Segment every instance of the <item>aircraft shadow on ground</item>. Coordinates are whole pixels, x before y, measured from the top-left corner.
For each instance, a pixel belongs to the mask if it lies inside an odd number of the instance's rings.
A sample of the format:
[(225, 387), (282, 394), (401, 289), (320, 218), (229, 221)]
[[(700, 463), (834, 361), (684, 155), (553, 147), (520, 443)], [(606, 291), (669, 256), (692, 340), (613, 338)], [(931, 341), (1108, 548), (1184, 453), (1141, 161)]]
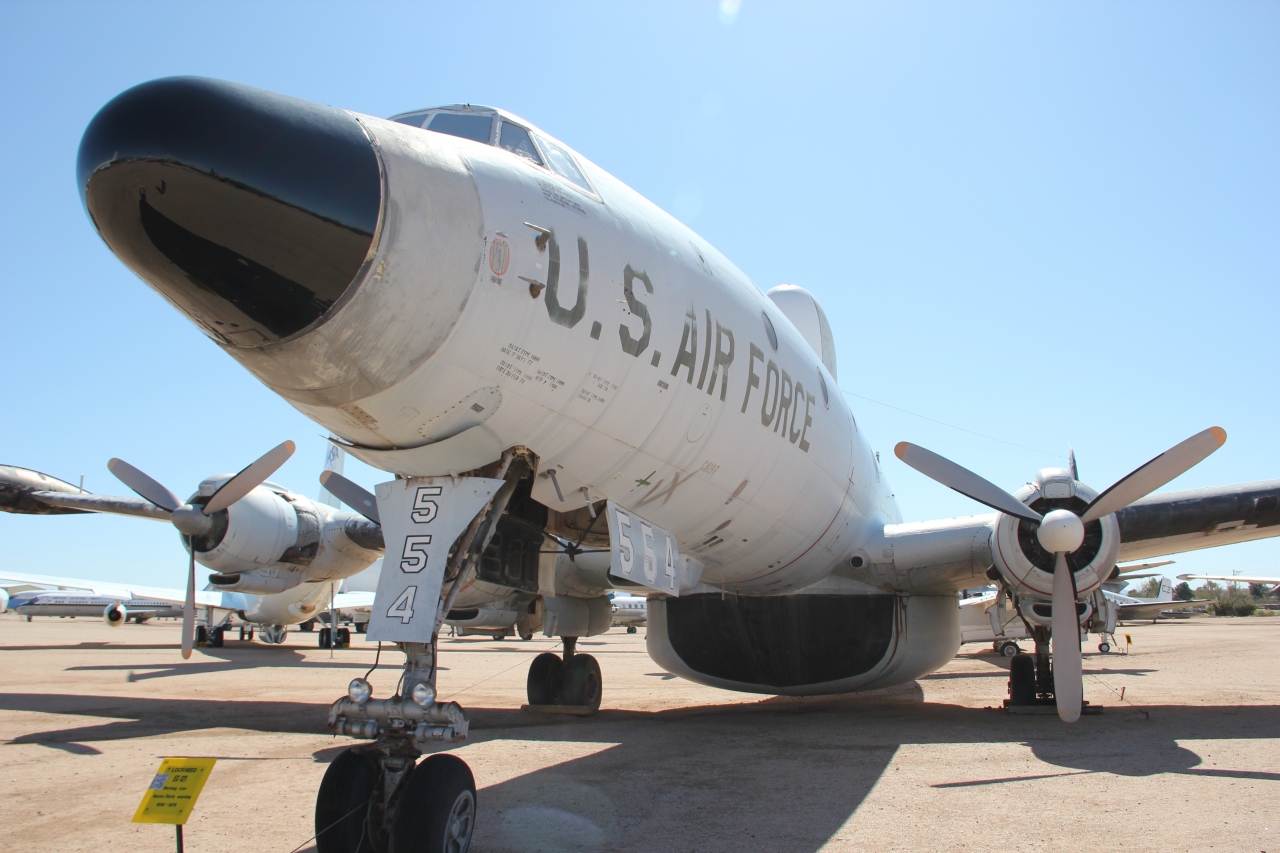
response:
[[(1118, 706), (1068, 727), (1053, 716), (1011, 717), (998, 711), (925, 703), (918, 683), (869, 694), (807, 698), (773, 697), (759, 702), (696, 706), (653, 712), (607, 710), (587, 719), (542, 715), (509, 708), (470, 708), (473, 743), (511, 741), (574, 742), (599, 745), (596, 751), (482, 788), (476, 850), (523, 850), (779, 849), (808, 852), (824, 845), (862, 804), (904, 744), (1019, 744), (1050, 767), (1049, 772), (1013, 777), (973, 778), (964, 764), (947, 768), (933, 788), (961, 788), (1101, 773), (1140, 777), (1164, 773), (1280, 781), (1280, 773), (1217, 769), (1178, 742), (1192, 739), (1280, 738), (1280, 706)], [(0, 710), (116, 718), (107, 723), (29, 733), (9, 744), (35, 744), (76, 754), (98, 754), (95, 743), (216, 728), (236, 728), (266, 732), (324, 734), (326, 704), (11, 693), (0, 695)], [(318, 762), (328, 762), (352, 742), (343, 739), (313, 754)]]
[(770, 699), (757, 703), (698, 707), (653, 713), (603, 714), (589, 721), (552, 720), (530, 726), (527, 713), (474, 708), (474, 739), (568, 740), (605, 744), (599, 751), (484, 788), (479, 793), (483, 817), (477, 829), (476, 848), (488, 851), (544, 850), (757, 849), (804, 851), (820, 849), (848, 821), (889, 767), (900, 746), (911, 744), (1023, 744), (1040, 760), (1063, 770), (1030, 776), (995, 779), (970, 779), (964, 766), (953, 767), (955, 780), (933, 785), (937, 788), (963, 787), (1098, 773), (1137, 776), (1171, 773), (1280, 781), (1280, 773), (1227, 770), (1205, 767), (1200, 756), (1177, 743), (1187, 739), (1280, 737), (1280, 707), (1146, 707), (1149, 719), (1136, 710), (1115, 708), (1070, 727), (1053, 716), (1011, 717), (997, 711), (923, 703), (918, 684), (866, 696)]
[(267, 702), (242, 700), (178, 699), (64, 694), (2, 693), (0, 697), (0, 710), (35, 712), (50, 714), (114, 718), (109, 722), (29, 733), (8, 741), (9, 745), (36, 744), (78, 754), (100, 754), (94, 743), (173, 734), (203, 729), (224, 727), (274, 733), (323, 733), (328, 705), (297, 702)]

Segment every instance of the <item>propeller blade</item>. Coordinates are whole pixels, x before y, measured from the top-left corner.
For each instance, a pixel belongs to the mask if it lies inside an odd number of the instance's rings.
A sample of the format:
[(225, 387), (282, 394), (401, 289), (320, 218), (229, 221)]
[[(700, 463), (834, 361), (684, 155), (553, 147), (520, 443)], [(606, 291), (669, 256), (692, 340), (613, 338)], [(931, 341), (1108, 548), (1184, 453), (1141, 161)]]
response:
[(161, 509), (171, 512), (184, 504), (171, 491), (145, 473), (119, 458), (111, 458), (108, 463), (109, 470), (122, 482), (137, 494)]
[(1059, 717), (1066, 722), (1075, 722), (1080, 717), (1083, 699), (1082, 666), (1079, 633), (1079, 622), (1074, 588), (1065, 553), (1057, 553), (1055, 563), (1052, 597), (1052, 658), (1055, 698)]
[(1224, 444), (1227, 436), (1225, 430), (1215, 426), (1196, 434), (1156, 457), (1112, 485), (1090, 503), (1082, 517), (1082, 521), (1087, 523), (1120, 510), (1158, 489), (1201, 462)]
[(979, 476), (947, 459), (921, 447), (905, 442), (899, 442), (894, 449), (895, 455), (903, 462), (928, 477), (976, 501), (1006, 514), (1036, 522), (1040, 521), (1042, 516), (1005, 491)]
[(318, 478), (323, 487), (345, 504), (371, 521), (380, 524), (380, 519), (375, 496), (364, 488), (334, 471), (323, 471)]
[(203, 508), (204, 515), (211, 515), (232, 505), (265, 481), (289, 459), (297, 446), (291, 441), (285, 441), (265, 454), (242, 470), (217, 489)]
[(194, 644), (195, 598), (195, 567), (194, 544), (191, 537), (188, 537), (188, 546), (190, 550), (190, 556), (185, 599), (183, 609), (182, 638), (182, 659), (190, 659)]

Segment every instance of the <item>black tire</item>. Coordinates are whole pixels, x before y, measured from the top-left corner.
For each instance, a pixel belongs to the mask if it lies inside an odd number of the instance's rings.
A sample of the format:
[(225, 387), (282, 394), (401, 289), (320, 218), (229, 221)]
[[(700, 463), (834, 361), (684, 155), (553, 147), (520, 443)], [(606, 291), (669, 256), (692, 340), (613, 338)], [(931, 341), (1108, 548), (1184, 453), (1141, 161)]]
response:
[(1000, 645), (998, 650), (1001, 655), (1010, 659), (1022, 651), (1015, 641), (1006, 641)]
[(600, 707), (602, 692), (602, 674), (598, 663), (592, 655), (576, 654), (564, 666), (563, 675), (562, 704), (586, 707), (594, 711)]
[(1035, 665), (1033, 657), (1028, 654), (1017, 654), (1011, 659), (1009, 684), (1010, 698), (1010, 705), (1034, 705), (1036, 698), (1036, 684)]
[(357, 622), (354, 625), (355, 633), (360, 634), (365, 634), (367, 631), (367, 623)]
[(374, 843), (367, 831), (370, 814), (368, 806), (376, 788), (380, 772), (379, 765), (371, 753), (359, 753), (354, 749), (347, 749), (336, 757), (325, 773), (317, 797), (315, 815), (316, 853), (374, 853)]
[(312, 632), (315, 628), (315, 620), (307, 620), (299, 625), (299, 630), (306, 632)]
[(198, 625), (195, 629), (195, 633), (194, 642), (197, 647), (203, 647), (207, 645), (209, 641), (209, 633), (206, 627)]
[(327, 628), (321, 628), (318, 632), (318, 647), (322, 649), (330, 647), (330, 629), (326, 627)]
[(350, 644), (351, 635), (349, 629), (345, 628), (339, 628), (335, 638), (337, 647), (348, 648)]
[(221, 628), (215, 628), (210, 631), (208, 635), (208, 646), (212, 648), (220, 648), (224, 647), (225, 631)]
[(527, 697), (530, 705), (551, 705), (560, 704), (564, 666), (560, 657), (551, 652), (544, 652), (536, 657), (530, 665), (527, 680)]
[(629, 634), (634, 634), (638, 632), (636, 626), (628, 626), (626, 632)]
[(466, 853), (474, 834), (477, 806), (475, 782), (467, 763), (450, 754), (442, 753), (429, 756), (415, 767), (400, 793), (388, 853)]
[(1111, 648), (1110, 644), (1104, 641), (1098, 645), (1098, 651), (1101, 653), (1106, 654), (1110, 652)]

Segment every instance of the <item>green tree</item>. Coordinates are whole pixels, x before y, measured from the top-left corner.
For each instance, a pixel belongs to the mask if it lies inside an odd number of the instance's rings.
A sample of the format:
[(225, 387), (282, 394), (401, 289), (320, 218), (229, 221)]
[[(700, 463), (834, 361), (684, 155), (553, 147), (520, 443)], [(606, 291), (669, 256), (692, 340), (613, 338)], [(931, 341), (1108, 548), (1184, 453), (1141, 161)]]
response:
[(1219, 584), (1213, 581), (1206, 581), (1203, 585), (1195, 590), (1195, 597), (1199, 598), (1214, 599), (1218, 598), (1223, 589)]
[(1217, 600), (1209, 605), (1209, 611), (1216, 616), (1251, 616), (1256, 609), (1256, 605), (1248, 593), (1242, 588), (1235, 584), (1231, 584), (1228, 588), (1219, 592)]
[(1273, 587), (1273, 585), (1260, 583), (1249, 583), (1249, 594), (1253, 597), (1258, 599), (1265, 598), (1267, 594)]
[(1175, 601), (1188, 601), (1193, 600), (1195, 596), (1188, 582), (1182, 581), (1175, 587), (1173, 592)]

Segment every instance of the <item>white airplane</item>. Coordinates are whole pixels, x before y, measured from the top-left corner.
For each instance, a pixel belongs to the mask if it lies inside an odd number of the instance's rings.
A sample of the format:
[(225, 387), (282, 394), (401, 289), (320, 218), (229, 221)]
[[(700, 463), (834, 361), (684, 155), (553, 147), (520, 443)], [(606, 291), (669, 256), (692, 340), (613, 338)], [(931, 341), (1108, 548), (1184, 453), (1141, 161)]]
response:
[(1104, 592), (1108, 599), (1118, 608), (1118, 621), (1132, 621), (1140, 619), (1150, 619), (1154, 621), (1163, 614), (1171, 614), (1203, 604), (1208, 603), (1209, 599), (1195, 599), (1180, 601), (1174, 601), (1171, 581), (1167, 578), (1162, 578), (1158, 595), (1153, 598), (1136, 597), (1108, 591)]
[(626, 628), (628, 633), (636, 633), (638, 627), (647, 625), (647, 596), (624, 594), (614, 594), (610, 596), (612, 611), (612, 625)]
[[(182, 541), (190, 556), (187, 590), (171, 589), (0, 570), (0, 585), (33, 585), (62, 590), (81, 590), (111, 600), (97, 612), (111, 626), (120, 626), (130, 619), (132, 598), (180, 604), (184, 610), (184, 650), (198, 642), (220, 648), (227, 626), (235, 616), (249, 627), (241, 627), (241, 638), (250, 637), (256, 624), (260, 638), (271, 645), (284, 642), (288, 626), (310, 621), (334, 600), (341, 607), (369, 601), (371, 596), (336, 594), (335, 584), (362, 570), (382, 554), (382, 529), (356, 513), (318, 503), (264, 479), (292, 452), (291, 442), (268, 454), (271, 470), (252, 465), (237, 475), (207, 477), (187, 503), (127, 464), (114, 458), (108, 467), (148, 499), (96, 495), (40, 472), (12, 466), (0, 466), (0, 510), (27, 514), (112, 513), (173, 522), (183, 534)], [(207, 590), (195, 590), (195, 563), (212, 570)], [(197, 607), (205, 611), (204, 625), (194, 626)]]
[(981, 642), (992, 643), (994, 650), (1003, 656), (1011, 658), (1023, 652), (1017, 641), (1031, 638), (1031, 632), (1019, 615), (1013, 599), (1003, 594), (1002, 590), (992, 588), (960, 599), (959, 610), (960, 645)]
[(77, 179), (90, 220), (113, 253), (252, 374), (338, 438), (348, 453), (396, 476), (370, 494), (355, 486), (335, 495), (382, 524), (388, 555), (371, 610), (369, 638), (396, 642), (405, 654), (402, 692), (378, 699), (359, 677), (329, 711), (331, 731), (372, 741), (335, 758), (322, 781), (315, 817), (320, 849), (467, 849), (475, 819), (475, 782), (464, 762), (445, 752), (414, 762), (427, 744), (465, 739), (470, 721), (457, 703), (435, 701), (436, 636), (502, 520), (529, 532), (519, 552), (559, 550), (494, 585), (541, 596), (544, 632), (564, 638), (564, 656), (540, 655), (528, 671), (530, 704), (600, 705), (599, 663), (575, 651), (577, 638), (608, 630), (612, 576), (649, 590), (647, 649), (663, 669), (699, 682), (749, 692), (798, 695), (851, 692), (907, 682), (946, 664), (960, 643), (955, 591), (994, 581), (1017, 597), (1035, 636), (1036, 655), (1013, 658), (1010, 702), (1053, 700), (1066, 721), (1082, 713), (1079, 624), (1116, 562), (1280, 534), (1280, 481), (1152, 495), (1224, 443), (1218, 427), (1196, 434), (1099, 493), (1068, 469), (1044, 469), (1014, 495), (914, 444), (894, 448), (903, 462), (995, 510), (971, 517), (903, 523), (891, 489), (838, 387), (832, 331), (818, 302), (800, 287), (782, 286), (765, 293), (706, 241), (572, 149), (509, 112), (468, 105), (424, 109), (387, 120), (202, 77), (144, 83), (114, 98), (91, 120), (79, 147)]
[(29, 622), (36, 616), (57, 617), (103, 617), (111, 625), (120, 624), (129, 619), (139, 624), (156, 617), (182, 617), (181, 609), (171, 601), (140, 598), (119, 599), (109, 596), (79, 593), (56, 592), (36, 590), (23, 592), (7, 597), (7, 608), (0, 606), (0, 611), (7, 609), (26, 617)]

